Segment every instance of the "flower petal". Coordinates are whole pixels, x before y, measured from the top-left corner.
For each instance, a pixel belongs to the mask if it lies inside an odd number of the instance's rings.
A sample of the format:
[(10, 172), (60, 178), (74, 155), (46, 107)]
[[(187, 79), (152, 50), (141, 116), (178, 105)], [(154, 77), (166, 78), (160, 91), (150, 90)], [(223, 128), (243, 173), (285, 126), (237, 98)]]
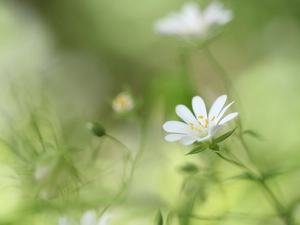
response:
[(185, 136), (180, 139), (180, 143), (183, 145), (187, 145), (185, 146), (193, 144), (194, 142), (198, 140), (198, 138), (194, 136)]
[(207, 113), (205, 104), (202, 98), (198, 96), (195, 96), (192, 100), (192, 104), (193, 110), (195, 114), (196, 117), (201, 116), (203, 116), (205, 120), (206, 118), (207, 120)]
[(196, 124), (197, 123), (197, 119), (195, 117), (187, 107), (183, 105), (177, 105), (176, 108), (176, 114), (183, 120), (188, 124), (192, 123)]
[(81, 225), (88, 225), (95, 224), (97, 219), (97, 216), (95, 211), (88, 211), (84, 213), (81, 219)]
[(168, 121), (163, 125), (163, 129), (168, 132), (184, 134), (191, 134), (192, 131), (190, 130), (189, 125), (186, 124), (182, 122), (178, 121)]
[(218, 116), (224, 105), (227, 99), (227, 95), (223, 95), (219, 97), (218, 97), (213, 104), (210, 110), (209, 115), (209, 121), (211, 121), (211, 120), (214, 116), (217, 117), (218, 117)]
[(220, 25), (225, 24), (231, 20), (232, 20), (232, 12), (229, 10), (225, 10), (223, 4), (217, 2), (213, 2), (205, 9), (203, 17), (206, 22), (208, 26), (210, 26), (214, 24), (218, 24)]
[(187, 136), (184, 134), (170, 134), (165, 136), (165, 140), (169, 142), (172, 142), (180, 140), (183, 136)]
[(218, 125), (221, 125), (219, 126), (223, 125), (229, 121), (235, 118), (238, 114), (239, 113), (235, 112), (233, 113), (232, 113), (223, 118)]
[(58, 221), (58, 225), (76, 225), (76, 222), (72, 219), (71, 218), (66, 216), (61, 216), (63, 217), (60, 217)]
[(111, 219), (111, 216), (108, 214), (104, 214), (99, 220), (97, 224), (98, 225), (108, 225)]
[(219, 128), (220, 127), (222, 126), (220, 125), (214, 125), (216, 126), (212, 126), (209, 131), (209, 134), (212, 138), (214, 136)]
[(224, 108), (223, 109), (215, 120), (214, 121), (216, 125), (220, 120), (229, 107), (234, 103), (234, 101), (230, 103)]

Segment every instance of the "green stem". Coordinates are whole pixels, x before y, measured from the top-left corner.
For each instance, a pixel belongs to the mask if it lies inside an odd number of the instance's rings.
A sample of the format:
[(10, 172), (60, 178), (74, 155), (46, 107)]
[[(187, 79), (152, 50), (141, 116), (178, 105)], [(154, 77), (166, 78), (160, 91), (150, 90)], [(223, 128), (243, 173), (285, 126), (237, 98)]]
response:
[[(229, 94), (233, 93), (238, 101), (241, 102), (238, 93), (229, 76), (226, 71), (214, 56), (206, 45), (204, 45), (204, 50), (208, 59), (210, 62), (215, 68), (217, 70), (218, 74), (223, 82), (224, 82), (224, 86), (228, 94)], [(280, 202), (265, 182), (265, 180), (260, 178), (261, 179), (256, 179), (265, 192), (269, 197), (270, 201), (272, 201), (278, 214), (285, 222), (285, 224), (289, 225), (293, 223), (292, 222), (288, 212), (287, 213), (285, 208)], [(240, 127), (239, 132), (239, 138), (242, 145), (247, 155), (255, 166), (256, 164), (257, 166), (256, 162), (243, 137), (243, 130), (241, 121), (240, 117), (241, 116), (237, 117), (237, 123)], [(227, 158), (223, 156), (219, 153), (217, 153), (218, 156), (224, 160), (228, 162), (246, 170), (252, 174), (253, 174), (249, 169), (242, 164)], [(259, 177), (263, 176), (259, 168), (258, 167)]]
[[(141, 156), (144, 151), (144, 149), (146, 141), (146, 130), (142, 122), (139, 122), (140, 128), (140, 133), (142, 134), (140, 143), (138, 151), (134, 159), (133, 159), (131, 168), (128, 179), (124, 182), (123, 181), (122, 186), (115, 196), (103, 209), (101, 213), (102, 216), (115, 202), (116, 202), (121, 198), (128, 188), (132, 181), (137, 163)], [(132, 158), (132, 155), (130, 149), (123, 143), (114, 137), (110, 135), (106, 135), (109, 137), (120, 144), (126, 149), (128, 154), (129, 154), (130, 158)]]
[(227, 158), (222, 155), (218, 152), (215, 152), (220, 158), (242, 169), (250, 175), (254, 180), (258, 182), (267, 195), (271, 203), (272, 202), (274, 206), (274, 207), (277, 212), (278, 216), (284, 220), (285, 224), (290, 225), (292, 225), (293, 224), (291, 219), (285, 208), (280, 202), (277, 198), (276, 196), (268, 186), (265, 181), (265, 180), (260, 177), (258, 177), (248, 168), (241, 163), (238, 162)]

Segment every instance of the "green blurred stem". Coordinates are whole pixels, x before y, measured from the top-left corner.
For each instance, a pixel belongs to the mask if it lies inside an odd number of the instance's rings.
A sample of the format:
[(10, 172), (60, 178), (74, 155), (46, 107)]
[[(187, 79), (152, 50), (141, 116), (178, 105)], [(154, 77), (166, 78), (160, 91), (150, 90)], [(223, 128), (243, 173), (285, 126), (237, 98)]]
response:
[[(237, 91), (225, 69), (223, 67), (214, 56), (205, 44), (203, 48), (206, 54), (207, 58), (217, 71), (220, 78), (224, 83), (224, 86), (228, 94), (233, 93), (236, 99), (241, 102)], [(258, 169), (260, 179), (256, 179), (260, 185), (267, 195), (270, 201), (274, 206), (279, 216), (284, 220), (285, 224), (289, 225), (293, 224), (288, 212), (286, 210), (284, 206), (280, 202), (272, 191), (268, 186), (265, 181), (262, 177), (262, 172)], [(241, 143), (246, 153), (252, 162), (257, 167), (257, 164), (255, 159), (247, 145), (243, 137), (243, 130), (240, 115), (237, 119), (237, 123), (240, 127), (238, 135)], [(219, 157), (226, 161), (247, 171), (252, 177), (258, 177), (254, 173), (242, 164), (233, 160), (227, 158), (223, 156), (218, 152), (216, 152)]]
[(268, 186), (266, 183), (266, 182), (259, 174), (259, 177), (248, 168), (244, 165), (241, 163), (225, 157), (219, 152), (215, 151), (216, 154), (222, 159), (233, 165), (234, 165), (242, 169), (250, 175), (260, 186), (266, 194), (270, 202), (274, 207), (278, 214), (278, 216), (282, 218), (286, 225), (292, 225), (293, 223), (291, 218), (289, 214), (284, 207), (277, 198), (276, 196)]
[[(224, 86), (228, 94), (231, 95), (232, 92), (234, 96), (235, 96), (235, 98), (240, 104), (238, 105), (242, 105), (237, 91), (235, 87), (228, 74), (224, 68), (214, 56), (209, 49), (207, 45), (204, 45), (203, 49), (206, 54), (207, 58), (217, 71), (217, 73), (222, 81), (224, 82)], [(245, 142), (243, 139), (243, 129), (240, 114), (236, 119), (237, 121), (237, 125), (239, 126), (238, 133), (239, 131), (239, 136), (246, 153), (254, 165), (256, 164), (255, 161), (254, 157), (247, 147), (245, 147)]]
[(180, 63), (180, 67), (181, 81), (183, 85), (183, 87), (186, 91), (189, 94), (193, 95), (196, 93), (195, 90), (195, 82), (193, 81), (191, 67), (191, 62), (190, 58), (189, 51), (186, 47), (179, 47), (178, 50), (178, 55)]
[[(130, 170), (128, 179), (125, 181), (123, 181), (122, 186), (112, 200), (105, 206), (101, 212), (101, 216), (102, 215), (115, 203), (119, 200), (128, 189), (132, 182), (136, 166), (138, 161), (142, 155), (144, 151), (146, 142), (147, 132), (146, 127), (142, 120), (138, 119), (138, 123), (140, 127), (141, 138), (139, 148), (137, 153), (135, 157), (132, 162), (132, 165)], [(107, 136), (120, 144), (125, 147), (130, 157), (131, 160), (132, 158), (131, 150), (123, 143), (116, 138), (110, 135), (106, 134), (106, 136)]]
[(126, 151), (126, 152), (130, 157), (131, 158), (132, 158), (132, 154), (130, 149), (122, 142), (113, 136), (108, 134), (106, 134), (104, 135), (108, 137), (122, 146), (123, 146)]

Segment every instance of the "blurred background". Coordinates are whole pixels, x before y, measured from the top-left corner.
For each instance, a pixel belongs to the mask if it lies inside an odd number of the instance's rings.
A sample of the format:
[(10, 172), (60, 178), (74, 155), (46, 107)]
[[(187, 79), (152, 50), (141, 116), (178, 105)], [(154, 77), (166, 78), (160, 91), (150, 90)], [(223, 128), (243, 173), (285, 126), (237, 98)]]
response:
[[(175, 38), (158, 35), (153, 28), (154, 22), (172, 11), (178, 11), (186, 1), (180, 0), (147, 1), (125, 0), (0, 0), (0, 119), (0, 224), (57, 224), (57, 217), (69, 213), (77, 218), (86, 210), (103, 208), (110, 202), (119, 186), (124, 162), (118, 158), (124, 147), (110, 139), (92, 137), (85, 128), (86, 122), (96, 121), (102, 124), (108, 132), (128, 146), (133, 151), (137, 151), (141, 132), (133, 119), (123, 120), (115, 117), (111, 107), (111, 101), (118, 93), (128, 89), (141, 104), (141, 112), (147, 122), (148, 137), (145, 150), (136, 167), (133, 182), (125, 200), (116, 203), (110, 212), (113, 216), (111, 224), (127, 224), (131, 225), (152, 224), (157, 209), (161, 208), (165, 217), (171, 209), (185, 207), (190, 197), (202, 190), (199, 206), (193, 209), (195, 214), (216, 217), (229, 211), (239, 211), (237, 215), (206, 221), (193, 218), (179, 224), (280, 224), (267, 200), (261, 200), (262, 194), (254, 184), (248, 181), (223, 181), (228, 177), (238, 174), (239, 170), (225, 163), (218, 163), (210, 151), (193, 157), (184, 155), (191, 149), (175, 143), (165, 143), (162, 125), (166, 120), (177, 120), (174, 109), (177, 104), (186, 104), (189, 108), (192, 95), (201, 95), (209, 107), (215, 98), (227, 93), (216, 72), (201, 50), (189, 52), (189, 69), (193, 87), (186, 91), (182, 84), (182, 70), (180, 64), (180, 44)], [(247, 136), (248, 142), (263, 171), (279, 170), (284, 173), (269, 182), (283, 204), (295, 207), (295, 219), (297, 214), (297, 200), (300, 196), (296, 188), (300, 183), (300, 138), (300, 100), (300, 0), (278, 0), (252, 1), (224, 0), (225, 7), (233, 11), (234, 19), (223, 27), (222, 35), (210, 45), (210, 50), (229, 74), (239, 95), (231, 98), (236, 101), (234, 110), (239, 112), (244, 128), (255, 130), (263, 137), (263, 141)], [(36, 188), (33, 174), (40, 158), (29, 151), (39, 144), (35, 141), (40, 138), (34, 132), (38, 123), (42, 134), (50, 147), (58, 139), (63, 149), (76, 148), (76, 152), (67, 163), (66, 171), (73, 171), (65, 191), (72, 190), (79, 184), (103, 173), (93, 185), (86, 185), (70, 197), (63, 197), (58, 200), (40, 200), (38, 196), (42, 189)], [(183, 165), (195, 165), (208, 169), (211, 161), (216, 167), (201, 176), (193, 177), (184, 192), (187, 197), (182, 199), (182, 186), (190, 174), (179, 172)], [(90, 150), (99, 145), (103, 146), (93, 167), (89, 165)], [(233, 153), (245, 158), (235, 141), (228, 141)], [(12, 149), (22, 149), (27, 158), (21, 162)], [(198, 0), (199, 6), (203, 8), (212, 1)], [(256, 213), (254, 217), (248, 216), (249, 211)], [(107, 173), (102, 169), (111, 164)], [(169, 224), (178, 224), (175, 220)]]

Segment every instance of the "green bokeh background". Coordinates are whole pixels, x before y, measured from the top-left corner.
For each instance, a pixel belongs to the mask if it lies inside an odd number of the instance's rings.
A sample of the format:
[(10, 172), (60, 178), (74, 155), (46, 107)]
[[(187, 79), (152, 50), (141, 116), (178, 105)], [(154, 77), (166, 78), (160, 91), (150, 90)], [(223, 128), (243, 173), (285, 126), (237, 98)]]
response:
[[(187, 1), (177, 0), (150, 1), (122, 0), (0, 0), (0, 107), (2, 114), (9, 114), (11, 119), (4, 116), (0, 118), (1, 139), (9, 136), (9, 125), (22, 129), (28, 118), (16, 105), (16, 96), (22, 102), (28, 101), (34, 106), (46, 100), (51, 102), (51, 113), (45, 116), (55, 124), (59, 119), (67, 144), (85, 149), (91, 139), (83, 127), (87, 121), (100, 121), (108, 130), (132, 149), (136, 149), (139, 133), (135, 124), (131, 121), (119, 120), (114, 117), (110, 104), (111, 99), (118, 93), (129, 87), (134, 96), (142, 102), (148, 125), (149, 134), (146, 151), (139, 163), (128, 200), (113, 211), (114, 217), (111, 224), (151, 224), (157, 209), (161, 208), (165, 216), (169, 209), (178, 205), (178, 194), (184, 177), (177, 169), (186, 162), (205, 164), (201, 157), (213, 158), (208, 152), (193, 158), (184, 156), (190, 148), (163, 141), (165, 134), (161, 127), (165, 121), (177, 118), (173, 108), (181, 102), (190, 106), (190, 94), (200, 94), (210, 106), (215, 98), (225, 93), (224, 86), (201, 50), (189, 53), (191, 77), (194, 81), (194, 87), (187, 90), (183, 87), (179, 57), (178, 40), (158, 35), (153, 31), (153, 22), (172, 11), (177, 11)], [(300, 2), (295, 0), (254, 0), (248, 1), (228, 0), (223, 2), (234, 12), (234, 20), (223, 28), (223, 35), (211, 45), (210, 49), (229, 74), (240, 96), (234, 107), (239, 111), (244, 128), (254, 130), (261, 134), (263, 142), (248, 136), (247, 141), (263, 170), (280, 169), (285, 171), (284, 175), (275, 178), (270, 183), (284, 204), (288, 204), (300, 197), (297, 188), (300, 184), (299, 174), (300, 142), (300, 100)], [(217, 181), (208, 181), (207, 195), (210, 200), (194, 212), (203, 215), (218, 215), (230, 208), (234, 211), (272, 214), (273, 210), (256, 186), (246, 181), (235, 181), (226, 183), (219, 189)], [(3, 144), (0, 149), (0, 223), (10, 216), (15, 215), (28, 204), (28, 199), (24, 199), (16, 171), (18, 167), (12, 155)], [(45, 210), (37, 210), (24, 219), (23, 224), (56, 224), (56, 214)], [(218, 163), (219, 180), (238, 174), (237, 169), (225, 163)], [(201, 224), (247, 224), (243, 219), (235, 221), (226, 217), (222, 222), (201, 221)], [(105, 188), (94, 187), (93, 193), (105, 202), (110, 195)], [(86, 189), (82, 195), (89, 207), (94, 205)], [(282, 224), (276, 219), (253, 224)], [(200, 6), (205, 6), (212, 1), (197, 0)], [(237, 147), (231, 150), (236, 154), (245, 157)], [(115, 144), (108, 142), (106, 149), (116, 149)], [(103, 154), (103, 161), (110, 160), (110, 154)], [(97, 173), (97, 167), (83, 172)], [(189, 224), (200, 224), (199, 220), (191, 220)], [(103, 178), (110, 180), (109, 176)]]

